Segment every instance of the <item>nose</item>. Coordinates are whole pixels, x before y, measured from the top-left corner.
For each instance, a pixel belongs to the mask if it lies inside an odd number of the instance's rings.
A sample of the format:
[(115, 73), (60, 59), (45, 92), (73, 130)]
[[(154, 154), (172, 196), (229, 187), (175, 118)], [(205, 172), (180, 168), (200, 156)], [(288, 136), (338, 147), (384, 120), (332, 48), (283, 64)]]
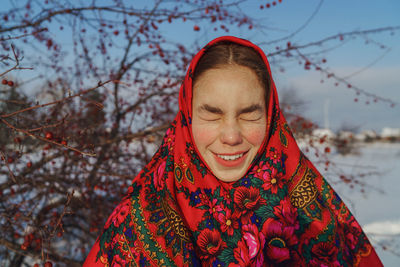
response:
[(223, 144), (226, 144), (232, 146), (240, 144), (244, 141), (243, 140), (240, 128), (237, 122), (235, 121), (230, 121), (224, 123), (221, 128), (220, 139)]

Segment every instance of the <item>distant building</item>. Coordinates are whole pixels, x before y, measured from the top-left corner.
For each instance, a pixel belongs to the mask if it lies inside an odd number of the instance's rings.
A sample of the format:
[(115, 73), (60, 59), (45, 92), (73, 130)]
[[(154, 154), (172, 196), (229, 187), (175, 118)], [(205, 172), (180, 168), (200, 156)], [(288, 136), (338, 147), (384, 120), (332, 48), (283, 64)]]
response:
[(392, 128), (386, 127), (382, 129), (381, 136), (382, 139), (390, 141), (400, 141), (400, 128)]
[(365, 130), (355, 135), (355, 139), (358, 141), (363, 142), (371, 142), (378, 139), (379, 137), (377, 133), (373, 130)]

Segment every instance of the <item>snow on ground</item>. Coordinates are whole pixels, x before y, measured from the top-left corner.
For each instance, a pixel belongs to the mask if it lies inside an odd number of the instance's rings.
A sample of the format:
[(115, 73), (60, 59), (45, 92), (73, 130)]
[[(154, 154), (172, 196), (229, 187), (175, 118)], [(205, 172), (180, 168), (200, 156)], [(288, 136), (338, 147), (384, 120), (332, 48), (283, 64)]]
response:
[[(378, 142), (374, 143), (365, 143), (360, 145), (358, 155), (341, 156), (333, 151), (331, 158), (348, 174), (356, 174), (360, 172), (370, 172), (374, 174), (365, 176), (362, 181), (368, 185), (364, 187), (365, 193), (361, 192), (359, 187), (350, 188), (347, 184), (338, 183), (333, 178), (334, 176), (331, 170), (325, 171), (323, 166), (316, 166), (342, 198), (363, 228), (372, 243), (385, 266), (394, 267), (400, 266), (400, 143), (391, 143)], [(312, 152), (306, 155), (314, 162), (318, 161)]]
[(379, 221), (368, 224), (363, 227), (366, 232), (373, 233), (380, 235), (382, 239), (385, 239), (385, 236), (390, 235), (400, 235), (400, 220), (396, 220), (392, 221), (388, 220), (389, 221)]

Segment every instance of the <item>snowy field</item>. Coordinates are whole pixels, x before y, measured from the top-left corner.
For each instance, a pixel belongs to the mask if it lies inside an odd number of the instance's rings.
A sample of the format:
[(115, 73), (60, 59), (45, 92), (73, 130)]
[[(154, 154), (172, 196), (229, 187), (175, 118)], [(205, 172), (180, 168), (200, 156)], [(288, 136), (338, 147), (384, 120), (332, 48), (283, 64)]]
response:
[[(385, 266), (394, 267), (400, 266), (400, 143), (389, 143), (377, 142), (368, 144), (361, 144), (358, 155), (341, 156), (333, 151), (332, 160), (347, 174), (351, 174), (355, 175), (361, 172), (373, 174), (364, 176), (361, 180), (367, 184), (365, 187), (356, 186), (350, 189), (349, 185), (332, 180), (332, 170), (324, 171), (324, 167), (316, 165), (319, 170), (331, 184), (347, 205), (363, 228), (372, 243)], [(310, 153), (306, 155), (314, 162), (318, 160)], [(364, 188), (365, 192), (361, 192), (361, 188)]]

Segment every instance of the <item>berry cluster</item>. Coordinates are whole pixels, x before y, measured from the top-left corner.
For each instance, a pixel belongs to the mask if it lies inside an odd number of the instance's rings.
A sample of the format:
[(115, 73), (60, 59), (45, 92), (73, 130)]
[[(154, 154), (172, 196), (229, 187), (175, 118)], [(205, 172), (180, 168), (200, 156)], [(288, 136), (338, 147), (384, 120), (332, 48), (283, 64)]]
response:
[[(265, 6), (266, 8), (270, 8), (270, 7), (278, 5), (277, 4), (277, 2), (280, 3), (283, 1), (281, 0), (277, 0), (279, 1), (272, 1), (272, 3), (267, 3)], [(260, 5), (260, 9), (264, 9), (264, 6), (265, 5)]]
[(14, 82), (9, 80), (3, 79), (2, 82), (3, 85), (13, 86), (14, 84)]

